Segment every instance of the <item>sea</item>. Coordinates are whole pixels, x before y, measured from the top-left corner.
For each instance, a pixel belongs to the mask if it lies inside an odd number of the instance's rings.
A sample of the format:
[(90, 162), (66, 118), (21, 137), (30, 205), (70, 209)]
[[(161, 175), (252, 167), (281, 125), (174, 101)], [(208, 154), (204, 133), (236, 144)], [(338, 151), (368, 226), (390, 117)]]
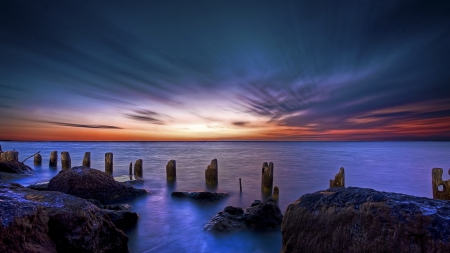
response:
[[(282, 244), (281, 231), (257, 232), (249, 231), (229, 233), (212, 233), (203, 231), (205, 224), (217, 213), (230, 205), (246, 208), (256, 199), (264, 199), (261, 190), (262, 163), (267, 162), (274, 162), (274, 186), (280, 187), (279, 206), (283, 214), (288, 205), (305, 194), (327, 189), (330, 181), (341, 167), (345, 168), (345, 186), (370, 188), (380, 191), (393, 192), (432, 198), (431, 175), (432, 167), (444, 168), (444, 180), (450, 177), (446, 172), (450, 165), (450, 142), (20, 142), (6, 141), (0, 143), (4, 151), (14, 149), (19, 151), (19, 161), (39, 151), (43, 159), (42, 166), (33, 166), (33, 157), (24, 162), (35, 170), (35, 175), (17, 178), (11, 180), (26, 186), (39, 182), (48, 181), (62, 169), (60, 159), (57, 169), (50, 169), (48, 164), (51, 151), (58, 150), (59, 160), (62, 151), (69, 151), (73, 166), (80, 166), (85, 152), (91, 152), (91, 167), (105, 171), (105, 152), (113, 152), (114, 176), (127, 175), (130, 162), (134, 163), (138, 158), (143, 160), (143, 182), (134, 186), (148, 190), (150, 194), (122, 202), (130, 204), (139, 217), (137, 225), (124, 231), (128, 236), (130, 252), (279, 252)], [(230, 197), (212, 203), (204, 203), (193, 200), (171, 197), (171, 191), (207, 191), (228, 192)], [(205, 183), (205, 170), (213, 158), (218, 160), (218, 186), (211, 190)], [(177, 170), (176, 184), (169, 184), (166, 179), (166, 165), (170, 159), (176, 160)], [(239, 177), (242, 181), (242, 193), (239, 187)]]

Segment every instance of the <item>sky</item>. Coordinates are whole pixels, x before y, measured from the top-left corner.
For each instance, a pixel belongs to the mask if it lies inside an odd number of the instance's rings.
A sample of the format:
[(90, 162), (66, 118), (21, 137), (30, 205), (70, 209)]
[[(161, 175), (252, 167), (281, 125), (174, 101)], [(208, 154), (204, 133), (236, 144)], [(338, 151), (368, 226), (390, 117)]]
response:
[(218, 140), (345, 141), (450, 140), (450, 14), (450, 1), (338, 1), (166, 1), (134, 1), (0, 0), (0, 140), (46, 141), (51, 140), (169, 141)]

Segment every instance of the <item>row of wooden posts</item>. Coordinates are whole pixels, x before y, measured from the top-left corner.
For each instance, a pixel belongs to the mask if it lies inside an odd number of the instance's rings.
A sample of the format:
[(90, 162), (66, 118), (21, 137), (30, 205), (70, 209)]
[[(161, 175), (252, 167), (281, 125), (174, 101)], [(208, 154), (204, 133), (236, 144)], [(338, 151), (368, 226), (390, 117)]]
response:
[[(108, 151), (105, 155), (105, 173), (112, 175), (113, 171), (113, 153)], [(61, 165), (63, 170), (71, 168), (71, 160), (69, 152), (63, 151), (61, 154)], [(143, 170), (142, 168), (143, 164), (142, 159), (138, 159), (135, 163), (134, 170), (134, 176), (141, 178), (143, 177)], [(52, 151), (50, 155), (49, 164), (50, 167), (56, 167), (58, 160), (58, 155), (57, 151)], [(85, 154), (82, 162), (82, 166), (86, 167), (90, 167), (91, 165), (90, 152), (85, 152)], [(42, 156), (38, 153), (34, 155), (34, 164), (38, 166), (42, 165)], [(129, 171), (129, 175), (132, 175), (132, 163), (130, 163)]]

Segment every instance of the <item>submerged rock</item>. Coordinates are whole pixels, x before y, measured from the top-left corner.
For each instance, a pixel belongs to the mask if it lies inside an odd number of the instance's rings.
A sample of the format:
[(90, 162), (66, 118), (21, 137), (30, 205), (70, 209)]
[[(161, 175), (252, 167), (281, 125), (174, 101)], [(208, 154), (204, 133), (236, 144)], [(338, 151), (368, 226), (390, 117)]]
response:
[(106, 214), (107, 214), (111, 221), (117, 228), (121, 229), (125, 229), (130, 227), (136, 224), (138, 220), (138, 216), (137, 213), (128, 211), (123, 211), (111, 210), (103, 209), (102, 211)]
[(171, 196), (180, 197), (190, 198), (204, 202), (213, 202), (219, 200), (228, 196), (228, 193), (210, 192), (172, 192)]
[(14, 173), (17, 174), (28, 174), (26, 175), (32, 174), (34, 173), (33, 169), (26, 165), (18, 161), (14, 160), (3, 160), (1, 161), (0, 162), (0, 172)]
[(103, 204), (126, 199), (147, 193), (147, 191), (143, 189), (138, 189), (128, 185), (115, 181), (112, 176), (98, 170), (81, 166), (79, 167), (74, 167), (70, 169), (60, 171), (58, 175), (51, 179), (48, 185), (48, 190), (62, 192), (86, 199), (94, 199), (98, 200)]
[(331, 188), (327, 190), (304, 195), (299, 199), (287, 207), (282, 223), (282, 253), (287, 252), (450, 252), (450, 202), (419, 197), (396, 193), (380, 192), (370, 189), (350, 187), (348, 188)]
[(21, 185), (0, 180), (0, 252), (128, 252), (127, 243), (129, 238), (111, 222), (109, 217), (98, 208), (83, 199), (59, 192), (29, 190)]
[(33, 184), (32, 184), (26, 187), (33, 190), (43, 191), (46, 191), (48, 186), (48, 183), (50, 182), (41, 182)]
[(205, 225), (204, 230), (209, 231), (223, 232), (232, 231), (246, 230), (248, 229), (261, 231), (275, 229), (280, 227), (283, 217), (281, 212), (275, 201), (271, 197), (267, 201), (263, 202), (256, 200), (245, 211), (239, 207), (227, 206), (223, 211), (217, 214)]

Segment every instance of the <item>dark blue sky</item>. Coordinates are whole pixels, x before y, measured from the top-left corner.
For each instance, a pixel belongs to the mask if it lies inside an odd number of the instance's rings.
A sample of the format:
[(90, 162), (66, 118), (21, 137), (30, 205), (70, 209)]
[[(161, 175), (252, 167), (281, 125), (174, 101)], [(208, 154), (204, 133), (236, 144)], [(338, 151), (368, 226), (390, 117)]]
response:
[(450, 140), (450, 1), (263, 1), (96, 1), (34, 1), (2, 0), (0, 7), (0, 139), (41, 140), (205, 140)]

